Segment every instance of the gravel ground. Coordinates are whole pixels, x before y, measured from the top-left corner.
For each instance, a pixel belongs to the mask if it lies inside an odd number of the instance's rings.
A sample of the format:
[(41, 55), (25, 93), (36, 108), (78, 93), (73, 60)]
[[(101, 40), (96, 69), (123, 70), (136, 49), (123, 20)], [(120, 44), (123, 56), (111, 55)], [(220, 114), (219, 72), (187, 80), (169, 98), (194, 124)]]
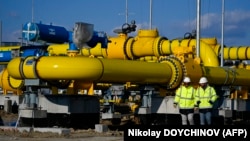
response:
[(20, 141), (70, 141), (68, 140), (77, 141), (123, 141), (123, 133), (120, 131), (110, 131), (102, 133), (98, 133), (93, 130), (94, 129), (85, 130), (81, 130), (71, 131), (70, 134), (66, 135), (60, 135), (56, 133), (52, 133), (30, 132), (23, 132), (21, 133), (17, 131), (13, 130), (5, 130), (1, 129), (0, 132), (0, 140), (3, 141), (17, 140)]
[[(97, 132), (93, 129), (83, 130), (78, 130), (70, 129), (70, 133), (69, 134), (59, 135), (58, 133), (46, 132), (47, 133), (41, 132), (32, 132), (34, 131), (28, 132), (20, 132), (14, 128), (13, 128), (13, 122), (17, 121), (18, 115), (16, 114), (11, 113), (7, 113), (2, 110), (0, 110), (0, 137), (0, 141), (8, 141), (12, 140), (25, 141), (70, 141), (68, 140), (77, 141), (123, 141), (123, 133), (122, 131), (114, 130), (116, 131), (111, 130), (101, 133)], [(7, 125), (12, 126), (11, 128), (1, 128), (2, 127), (8, 127), (9, 126)]]

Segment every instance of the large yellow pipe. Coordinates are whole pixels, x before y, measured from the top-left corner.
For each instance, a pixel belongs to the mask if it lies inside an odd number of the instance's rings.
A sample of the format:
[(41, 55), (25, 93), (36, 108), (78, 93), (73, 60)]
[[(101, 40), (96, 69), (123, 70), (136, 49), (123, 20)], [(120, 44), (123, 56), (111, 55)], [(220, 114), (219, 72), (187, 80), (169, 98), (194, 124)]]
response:
[[(172, 64), (166, 60), (166, 62), (160, 63), (124, 60), (112, 59), (104, 59), (81, 57), (68, 57), (64, 56), (56, 57), (44, 57), (37, 58), (33, 57), (28, 57), (24, 59), (19, 58), (15, 58), (9, 62), (7, 68), (9, 73), (13, 78), (20, 79), (42, 79), (49, 80), (53, 79), (60, 80), (71, 79), (91, 82), (101, 82), (122, 83), (129, 82), (141, 84), (162, 84), (166, 86), (173, 82), (173, 76), (179, 75), (178, 79), (174, 80), (176, 82), (175, 86), (170, 88), (176, 88), (181, 82), (184, 72), (173, 70), (173, 66), (174, 67), (178, 68), (176, 61), (172, 60), (174, 64)], [(202, 75), (207, 77), (210, 83), (215, 85), (219, 85), (248, 86), (250, 85), (250, 71), (245, 69), (237, 69), (235, 68), (221, 67), (201, 66), (196, 68), (198, 70), (202, 70)]]
[(202, 67), (203, 73), (203, 75), (207, 77), (210, 83), (214, 85), (221, 85), (238, 86), (250, 86), (250, 71), (246, 69), (240, 69), (225, 67)]
[(9, 62), (7, 68), (9, 73), (13, 78), (20, 79), (38, 79), (36, 78), (52, 80), (54, 79), (58, 80), (62, 79), (64, 80), (68, 79), (73, 80), (91, 81), (110, 82), (115, 82), (120, 83), (128, 82), (145, 83), (143, 84), (152, 83), (164, 83), (168, 82), (171, 78), (172, 74), (172, 68), (168, 65), (164, 63), (150, 63), (138, 61), (121, 60), (113, 59), (103, 59), (83, 57), (80, 56), (78, 57), (54, 56), (48, 57), (49, 56), (45, 56), (38, 58), (32, 57), (28, 57), (24, 59), (20, 58), (15, 58)]
[(23, 80), (13, 79), (9, 74), (6, 68), (2, 68), (4, 69), (0, 72), (0, 86), (3, 90), (3, 94), (7, 94), (8, 91), (11, 91), (15, 93), (16, 94), (21, 94), (21, 87), (22, 89), (24, 82), (23, 84)]

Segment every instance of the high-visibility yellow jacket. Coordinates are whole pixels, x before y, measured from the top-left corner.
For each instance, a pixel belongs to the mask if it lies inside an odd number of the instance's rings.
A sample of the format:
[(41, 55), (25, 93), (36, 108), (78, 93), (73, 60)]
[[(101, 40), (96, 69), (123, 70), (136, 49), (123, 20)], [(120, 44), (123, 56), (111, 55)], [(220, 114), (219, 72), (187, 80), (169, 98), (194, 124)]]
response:
[(191, 86), (186, 87), (182, 85), (183, 86), (181, 86), (176, 90), (176, 94), (174, 100), (174, 104), (180, 105), (179, 106), (179, 108), (182, 109), (193, 109), (195, 104), (195, 89)]
[(198, 106), (199, 108), (200, 109), (204, 109), (211, 108), (213, 107), (213, 103), (215, 102), (218, 97), (214, 88), (208, 85), (204, 90), (202, 87), (198, 87), (196, 90), (195, 99), (197, 108)]

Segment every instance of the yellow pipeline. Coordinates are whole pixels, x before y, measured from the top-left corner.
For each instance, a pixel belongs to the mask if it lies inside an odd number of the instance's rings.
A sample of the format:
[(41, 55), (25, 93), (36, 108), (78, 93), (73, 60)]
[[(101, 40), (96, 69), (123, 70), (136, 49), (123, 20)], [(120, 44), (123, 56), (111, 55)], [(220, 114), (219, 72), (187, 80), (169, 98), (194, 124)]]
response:
[(250, 86), (250, 71), (246, 69), (240, 69), (225, 67), (204, 67), (202, 68), (203, 72), (203, 75), (207, 77), (209, 81), (209, 83), (216, 85), (220, 85), (239, 86)]
[(248, 47), (232, 47), (228, 48), (224, 48), (224, 59), (239, 60), (249, 60), (250, 58), (250, 48)]
[[(107, 49), (102, 49), (98, 43), (96, 47), (89, 49), (83, 48), (81, 52), (83, 56), (101, 56), (105, 58), (112, 59), (132, 59), (132, 60), (147, 56), (156, 56), (156, 57), (173, 54), (175, 50), (184, 47), (196, 47), (196, 40), (194, 39), (173, 40), (171, 41), (164, 37), (159, 36), (158, 29), (147, 30), (139, 29), (137, 37), (129, 37), (125, 34), (120, 34), (116, 37), (109, 37), (110, 42)], [(205, 38), (201, 39), (200, 46), (200, 52), (202, 61), (205, 66), (219, 66), (219, 62), (216, 54), (213, 49), (213, 48), (217, 42), (215, 38)], [(48, 47), (49, 54), (65, 54), (68, 47), (67, 43), (64, 45), (52, 45)]]
[[(18, 79), (46, 79), (50, 80), (54, 79), (58, 80), (63, 79), (61, 80), (71, 79), (84, 81), (89, 82), (104, 82), (106, 83), (111, 82), (122, 83), (129, 82), (141, 84), (162, 84), (168, 86), (170, 83), (176, 86), (170, 87), (173, 88), (177, 87), (181, 82), (184, 72), (178, 71), (179, 66), (177, 61), (171, 60), (170, 61), (166, 60), (161, 63), (147, 62), (126, 60), (110, 59), (100, 59), (96, 58), (80, 57), (53, 56), (49, 57), (48, 56), (44, 56), (39, 58), (32, 57), (28, 57), (24, 59), (19, 58), (15, 58), (9, 62), (7, 68), (9, 73), (13, 78)], [(248, 86), (250, 85), (250, 71), (245, 69), (239, 69), (224, 67), (217, 67), (201, 66), (196, 68), (198, 70), (202, 69), (202, 75), (208, 77), (210, 84), (221, 85), (225, 85)], [(173, 80), (173, 76), (177, 76), (175, 75), (179, 75), (178, 79)], [(171, 83), (175, 80), (176, 83)], [(174, 67), (177, 70), (173, 70)]]
[(102, 57), (107, 58), (107, 49), (105, 48), (101, 48), (101, 43), (99, 43), (93, 48), (82, 48), (81, 50), (81, 54), (84, 56), (89, 56)]
[[(86, 56), (90, 56), (105, 57), (106, 59), (107, 55), (107, 49), (105, 48), (101, 48), (101, 44), (99, 43), (93, 48), (84, 48), (84, 46), (81, 50), (81, 55)], [(53, 44), (49, 46), (47, 50), (50, 57), (51, 56), (63, 56), (68, 55), (69, 44)]]
[[(203, 65), (206, 66), (219, 66), (219, 63), (218, 58), (215, 53), (213, 49), (207, 44), (203, 41), (201, 39), (200, 44), (200, 56), (203, 62)], [(160, 54), (171, 54), (175, 51), (173, 50), (179, 50), (177, 49), (183, 47), (196, 46), (196, 39), (185, 39), (183, 40), (172, 40), (171, 42), (168, 40), (162, 42), (162, 53)]]
[(60, 56), (67, 55), (67, 51), (69, 48), (69, 44), (51, 44), (47, 49), (49, 56), (59, 56), (62, 55)]
[(0, 49), (0, 51), (9, 51), (13, 49), (18, 49), (22, 46), (1, 46)]
[[(159, 36), (159, 34), (157, 30), (139, 30), (137, 36), (133, 38), (129, 38), (124, 46), (126, 48), (122, 49), (124, 50), (124, 53), (128, 59), (138, 59), (139, 57), (148, 56), (153, 56), (155, 51), (154, 52), (154, 47), (158, 47), (157, 46), (161, 39), (162, 38), (158, 38)], [(156, 54), (154, 55), (158, 57), (160, 57), (156, 55)]]
[(205, 43), (209, 45), (214, 47), (215, 46), (217, 45), (217, 39), (215, 38), (201, 38), (200, 40)]
[[(178, 50), (178, 48), (185, 47), (195, 47), (196, 45), (196, 40), (194, 39), (174, 40), (170, 41), (165, 37), (160, 37), (157, 30), (142, 30), (142, 29), (138, 31), (138, 35), (134, 38), (130, 37), (125, 40), (125, 38), (123, 37), (118, 37), (110, 38), (111, 43), (109, 43), (108, 48), (107, 50), (108, 54), (107, 58), (118, 59), (137, 59), (141, 57), (150, 56), (154, 56), (158, 57), (164, 55), (169, 55), (174, 53), (174, 50)], [(216, 44), (216, 40), (212, 39), (204, 39), (200, 41), (200, 52), (202, 61), (205, 66), (219, 66), (219, 62), (216, 54), (211, 46), (215, 44)]]
[(107, 56), (108, 59), (126, 59), (126, 57), (124, 53), (124, 45), (126, 38), (127, 40), (127, 35), (125, 34), (118, 34), (118, 36), (116, 37), (109, 37), (109, 39), (110, 43), (108, 43)]
[(11, 60), (8, 64), (7, 68), (9, 73), (13, 78), (20, 79), (38, 79), (36, 78), (54, 80), (52, 79), (61, 80), (59, 79), (68, 80), (66, 79), (73, 80), (91, 81), (106, 82), (114, 82), (118, 83), (131, 82), (147, 84), (148, 83), (159, 83), (163, 84), (170, 81), (172, 74), (172, 69), (167, 64), (161, 63), (147, 63), (147, 62), (111, 59), (103, 59), (83, 57), (79, 56), (77, 57), (55, 56), (47, 57), (49, 56), (44, 56), (39, 58), (32, 57), (28, 57), (24, 59), (19, 58), (15, 58)]
[(24, 87), (22, 86), (24, 85), (23, 80), (21, 80), (13, 79), (9, 74), (6, 68), (2, 68), (4, 69), (0, 72), (0, 87), (3, 88), (3, 94), (7, 94), (8, 91), (11, 91), (15, 93), (16, 94), (21, 94), (21, 92), (20, 88)]
[[(223, 50), (223, 55), (224, 57), (222, 58), (229, 60), (249, 60), (250, 58), (250, 47), (248, 46), (236, 46), (234, 47), (224, 47)], [(216, 54), (220, 54), (220, 52), (221, 46), (216, 46), (215, 50), (216, 52)]]

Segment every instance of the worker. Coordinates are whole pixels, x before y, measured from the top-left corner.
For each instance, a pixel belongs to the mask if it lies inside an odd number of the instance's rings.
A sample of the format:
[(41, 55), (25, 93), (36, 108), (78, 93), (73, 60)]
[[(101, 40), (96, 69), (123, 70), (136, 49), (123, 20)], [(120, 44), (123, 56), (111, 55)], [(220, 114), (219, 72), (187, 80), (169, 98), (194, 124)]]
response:
[(196, 102), (195, 109), (199, 109), (200, 121), (200, 125), (206, 125), (204, 124), (211, 125), (212, 123), (212, 113), (213, 105), (217, 99), (218, 97), (214, 88), (208, 84), (208, 81), (206, 77), (201, 77), (199, 81), (199, 85), (196, 91), (195, 98), (195, 104)]
[(188, 125), (189, 122), (189, 125), (194, 125), (194, 114), (195, 96), (195, 89), (191, 84), (191, 79), (189, 77), (185, 77), (183, 80), (183, 84), (176, 90), (176, 94), (174, 100), (174, 105), (173, 103), (174, 108), (176, 108), (178, 104), (179, 108), (179, 113), (181, 114), (182, 124), (183, 125)]

